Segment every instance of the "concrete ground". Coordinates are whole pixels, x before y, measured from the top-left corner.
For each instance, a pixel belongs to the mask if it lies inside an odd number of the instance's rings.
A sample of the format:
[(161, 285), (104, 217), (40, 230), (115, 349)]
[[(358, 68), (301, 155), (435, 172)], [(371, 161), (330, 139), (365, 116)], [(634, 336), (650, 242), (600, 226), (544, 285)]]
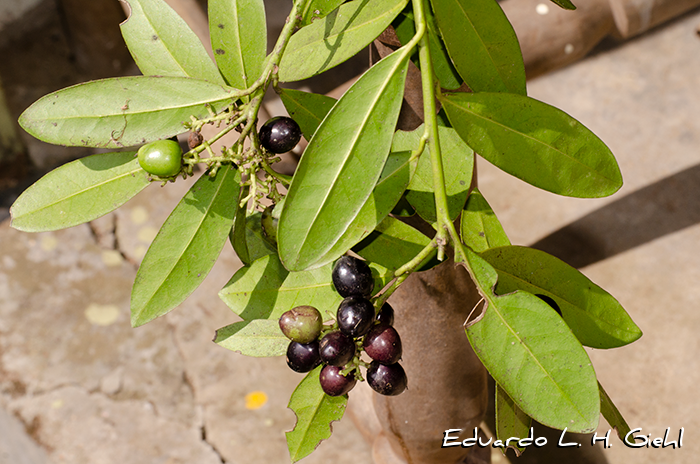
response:
[[(290, 372), (282, 359), (249, 359), (212, 344), (213, 331), (237, 319), (216, 295), (240, 264), (229, 245), (205, 283), (177, 310), (139, 329), (129, 326), (129, 294), (139, 261), (160, 225), (189, 186), (184, 181), (161, 188), (155, 185), (115, 212), (91, 224), (53, 233), (29, 234), (12, 230), (7, 220), (0, 225), (0, 463), (110, 464), (269, 463), (289, 462), (283, 432), (294, 425), (294, 415), (285, 406), (300, 375)], [(584, 200), (558, 197), (525, 185), (483, 162), (478, 165), (480, 186), (515, 244), (536, 245), (572, 263), (619, 300), (644, 332), (644, 336), (631, 346), (609, 351), (589, 350), (600, 380), (631, 426), (653, 437), (685, 429), (682, 449), (629, 449), (616, 439), (591, 462), (617, 464), (671, 462), (681, 464), (696, 462), (700, 425), (697, 387), (700, 383), (699, 339), (700, 263), (696, 257), (700, 240), (700, 39), (696, 34), (700, 12), (696, 12), (623, 45), (608, 44), (582, 62), (530, 82), (528, 94), (567, 111), (599, 135), (616, 154), (626, 183), (622, 190), (608, 199)], [(334, 435), (303, 463), (372, 462), (369, 449), (349, 419), (334, 424)], [(600, 433), (610, 428), (601, 417)], [(546, 462), (533, 453), (529, 462)]]

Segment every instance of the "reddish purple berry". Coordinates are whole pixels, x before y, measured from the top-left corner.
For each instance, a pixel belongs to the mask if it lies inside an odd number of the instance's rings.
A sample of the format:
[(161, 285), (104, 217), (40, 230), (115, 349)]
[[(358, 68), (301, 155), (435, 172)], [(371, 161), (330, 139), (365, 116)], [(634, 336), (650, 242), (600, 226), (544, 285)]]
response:
[(350, 372), (346, 377), (341, 374), (342, 368), (337, 366), (327, 365), (321, 370), (320, 377), (320, 383), (323, 390), (328, 396), (340, 396), (346, 394), (355, 386), (356, 382), (354, 371)]

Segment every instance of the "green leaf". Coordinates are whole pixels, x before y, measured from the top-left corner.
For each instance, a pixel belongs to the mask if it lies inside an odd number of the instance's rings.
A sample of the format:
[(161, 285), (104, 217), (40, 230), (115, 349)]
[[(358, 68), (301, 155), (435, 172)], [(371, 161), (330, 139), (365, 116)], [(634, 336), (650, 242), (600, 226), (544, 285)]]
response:
[[(409, 50), (402, 48), (377, 63), (353, 84), (328, 114), (308, 145), (294, 175), (279, 222), (278, 245), (281, 259), (289, 270), (301, 270), (321, 265), (335, 258), (328, 253), (341, 238), (350, 242), (348, 248), (362, 239), (360, 234), (353, 243), (345, 234), (372, 193), (385, 167), (402, 101)], [(368, 234), (372, 229), (357, 232)]]
[(12, 219), (11, 226), (19, 230), (30, 232), (51, 231), (78, 225), (98, 218), (118, 208), (149, 185), (148, 176), (139, 166), (135, 151), (92, 155), (63, 165), (47, 174), (21, 194), (11, 207), (10, 212)]
[(368, 261), (382, 265), (393, 272), (408, 262), (427, 246), (431, 240), (414, 228), (392, 217), (386, 217), (369, 236), (353, 247), (353, 251)]
[(131, 12), (129, 18), (120, 25), (123, 37), (135, 62), (145, 76), (172, 76), (191, 77), (210, 81), (217, 84), (225, 84), (220, 74), (200, 40), (179, 15), (162, 0), (124, 0), (130, 7)]
[(324, 17), (344, 3), (344, 0), (311, 0), (306, 3), (306, 7), (302, 13), (302, 17), (301, 26), (305, 26), (320, 18)]
[(264, 4), (263, 0), (209, 0), (208, 5), (209, 29), (212, 46), (217, 64), (229, 85), (241, 89), (245, 89), (249, 87), (261, 76), (267, 49), (267, 34)]
[[(237, 314), (245, 320), (262, 319), (278, 319), (285, 312), (299, 305), (309, 305), (318, 308), (325, 320), (333, 319), (342, 298), (334, 289), (331, 276), (332, 263), (309, 271), (289, 272), (284, 267), (275, 253), (258, 258), (251, 266), (239, 269), (219, 293), (220, 298)], [(392, 276), (390, 272), (375, 263), (369, 263), (375, 278), (375, 289), (383, 288)]]
[(257, 357), (285, 356), (290, 340), (281, 332), (278, 320), (257, 319), (255, 320), (238, 322), (227, 326), (217, 330), (214, 342), (225, 348), (242, 354), (246, 356)]
[(436, 19), (450, 57), (460, 75), (471, 89), (476, 92), (505, 92), (526, 95), (526, 76), (519, 42), (509, 21), (496, 1), (492, 0), (431, 0)]
[(203, 281), (213, 266), (225, 243), (232, 225), (236, 209), (236, 203), (230, 200), (238, 197), (240, 186), (240, 171), (223, 165), (213, 179), (205, 173), (192, 187), (169, 216), (152, 243), (137, 273), (131, 296), (131, 322), (134, 327), (142, 325), (166, 313), (184, 301)]
[(468, 198), (461, 215), (461, 236), (462, 242), (473, 250), (479, 253), (491, 248), (506, 246), (511, 244), (502, 226), (488, 203), (481, 193), (477, 189), (473, 189)]
[(512, 94), (486, 93), (443, 95), (441, 101), (453, 126), (472, 149), (484, 158), (504, 171), (535, 186), (557, 194), (574, 197), (595, 198), (611, 195), (622, 186), (622, 178), (615, 157), (606, 145), (588, 129), (563, 111), (531, 98)]
[(325, 117), (337, 101), (336, 99), (323, 95), (291, 89), (280, 89), (279, 95), (285, 107), (289, 114), (298, 124), (306, 139), (309, 141)]
[(575, 10), (576, 6), (569, 0), (550, 0), (554, 3), (564, 9), (571, 10)]
[[(620, 440), (624, 442), (626, 436), (631, 430), (624, 418), (599, 382), (598, 384), (600, 393), (601, 413), (610, 426), (614, 428), (616, 431)], [(627, 441), (627, 443), (634, 445), (635, 443), (633, 439)]]
[(561, 430), (565, 428), (574, 433), (587, 433), (596, 429), (600, 412), (600, 403), (595, 373), (587, 353), (559, 315), (540, 299), (531, 294), (520, 291), (500, 296), (492, 293), (498, 277), (496, 271), (482, 258), (467, 248), (465, 252), (473, 278), (485, 300), (485, 307), (477, 319), (466, 326), (466, 333), (475, 352), (494, 379), (514, 401), (523, 412), (544, 425)]
[[(508, 438), (513, 437), (524, 438), (528, 436), (531, 424), (531, 418), (521, 410), (502, 388), (497, 383), (496, 388), (495, 410), (496, 412), (496, 432), (497, 438), (505, 443)], [(520, 456), (526, 447), (519, 447), (516, 445), (508, 445), (515, 451), (516, 456)], [(501, 449), (503, 450), (505, 455), (505, 449)]]
[[(452, 128), (438, 126), (442, 154), (443, 168), (447, 198), (448, 213), (451, 220), (456, 219), (460, 214), (468, 196), (472, 180), (474, 161), (474, 153)], [(437, 221), (433, 183), (433, 174), (429, 148), (427, 145), (419, 159), (418, 165), (406, 192), (406, 198), (420, 216), (428, 222), (433, 223)], [(392, 148), (394, 151), (415, 149), (423, 132), (423, 125), (411, 132), (397, 132)]]
[(132, 146), (170, 137), (186, 131), (185, 122), (189, 122), (191, 116), (199, 118), (209, 115), (209, 108), (216, 112), (221, 111), (237, 97), (234, 90), (200, 80), (182, 77), (133, 76), (92, 81), (63, 89), (43, 97), (30, 106), (20, 117), (19, 122), (27, 132), (39, 139), (52, 144), (106, 148), (118, 148)]
[(495, 291), (499, 294), (509, 293), (519, 289), (534, 294), (541, 294), (552, 298), (560, 308), (563, 318), (581, 343), (594, 348), (612, 348), (626, 345), (640, 338), (642, 333), (621, 305), (609, 294), (591, 281), (579, 271), (555, 257), (537, 249), (515, 246), (508, 246), (486, 250), (481, 256), (498, 272), (499, 280)]
[(281, 82), (291, 82), (308, 78), (325, 71), (345, 61), (355, 55), (367, 46), (387, 28), (398, 14), (406, 5), (409, 0), (355, 0), (345, 4), (325, 17), (301, 29), (291, 37), (279, 66), (279, 78)]
[(251, 259), (247, 242), (248, 228), (246, 227), (247, 217), (247, 203), (242, 206), (240, 205), (241, 199), (248, 195), (248, 185), (239, 190), (239, 195), (237, 201), (237, 207), (232, 228), (229, 233), (229, 240), (236, 254), (244, 265), (249, 265), (256, 259)]
[(320, 386), (319, 377), (322, 366), (318, 367), (307, 374), (292, 394), (288, 407), (295, 413), (297, 421), (293, 430), (286, 433), (287, 442), (292, 462), (296, 462), (313, 452), (322, 441), (330, 437), (332, 432), (331, 423), (340, 420), (344, 414), (348, 398), (347, 394), (336, 397), (332, 397), (325, 394)]

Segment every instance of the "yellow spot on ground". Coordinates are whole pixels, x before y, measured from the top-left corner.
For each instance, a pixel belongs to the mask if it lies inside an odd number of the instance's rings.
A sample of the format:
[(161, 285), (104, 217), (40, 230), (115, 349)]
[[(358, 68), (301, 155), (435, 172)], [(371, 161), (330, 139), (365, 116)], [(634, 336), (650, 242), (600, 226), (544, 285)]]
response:
[(159, 230), (153, 227), (147, 226), (139, 230), (137, 235), (139, 240), (143, 242), (149, 243), (153, 241)]
[(136, 259), (139, 259), (145, 256), (146, 253), (148, 248), (145, 246), (141, 245), (134, 247), (134, 252), (133, 252)]
[(143, 206), (138, 206), (133, 208), (131, 212), (131, 219), (134, 224), (141, 224), (145, 223), (148, 219), (149, 215), (147, 210)]
[(51, 408), (55, 409), (59, 409), (60, 408), (64, 405), (64, 401), (61, 399), (55, 399), (51, 404)]
[(545, 15), (549, 13), (549, 7), (547, 4), (541, 3), (536, 6), (536, 12), (541, 15)]
[(43, 251), (50, 251), (56, 248), (58, 244), (58, 240), (52, 235), (45, 235), (41, 237), (40, 245)]
[(245, 404), (247, 409), (251, 410), (255, 410), (260, 408), (266, 404), (268, 399), (267, 395), (261, 391), (253, 391), (245, 396)]
[(115, 305), (101, 305), (93, 303), (88, 306), (84, 313), (89, 322), (94, 325), (103, 326), (107, 326), (113, 324), (119, 316), (119, 308)]
[(114, 250), (107, 250), (102, 252), (102, 259), (104, 264), (109, 267), (119, 266), (123, 261), (123, 257), (118, 251)]

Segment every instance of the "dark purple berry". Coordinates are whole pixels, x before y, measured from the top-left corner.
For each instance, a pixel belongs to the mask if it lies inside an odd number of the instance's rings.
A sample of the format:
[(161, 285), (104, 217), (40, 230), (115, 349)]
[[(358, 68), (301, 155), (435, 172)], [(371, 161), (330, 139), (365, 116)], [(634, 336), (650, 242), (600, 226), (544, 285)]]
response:
[(389, 396), (394, 396), (403, 392), (407, 386), (407, 379), (405, 371), (399, 363), (388, 365), (382, 364), (377, 361), (373, 361), (367, 370), (366, 375), (367, 381), (370, 387), (378, 393)]
[(346, 377), (341, 374), (342, 368), (337, 366), (327, 365), (320, 371), (320, 385), (325, 393), (330, 396), (340, 396), (346, 394), (355, 386), (356, 382), (354, 371), (350, 372)]
[(278, 154), (287, 152), (293, 149), (300, 141), (302, 134), (298, 124), (292, 119), (288, 117), (280, 117), (270, 118), (259, 130), (259, 139), (261, 144), (267, 151)]
[(356, 348), (354, 340), (349, 336), (342, 332), (338, 331), (334, 331), (327, 334), (319, 341), (319, 352), (321, 359), (324, 363), (341, 367), (345, 366), (348, 362), (352, 360), (355, 354)]
[(392, 326), (384, 324), (378, 324), (371, 328), (363, 340), (363, 346), (367, 354), (374, 360), (384, 364), (394, 364), (401, 358), (402, 352), (402, 346), (400, 337), (398, 333)]
[(384, 303), (376, 317), (377, 322), (382, 323), (389, 325), (393, 325), (394, 319), (394, 311), (392, 307), (388, 303)]
[(289, 367), (296, 372), (304, 373), (312, 370), (321, 363), (318, 348), (318, 343), (317, 341), (307, 344), (303, 344), (293, 341), (288, 345), (286, 361)]
[(351, 256), (342, 256), (336, 263), (332, 272), (332, 279), (335, 289), (341, 296), (346, 297), (356, 295), (370, 297), (374, 287), (374, 280), (370, 269), (366, 262)]
[(561, 317), (562, 313), (561, 310), (555, 300), (548, 296), (541, 294), (536, 294), (535, 296), (539, 297), (541, 299), (554, 309)]
[(279, 322), (280, 328), (286, 337), (293, 341), (300, 343), (309, 343), (317, 339), (321, 332), (323, 320), (319, 311), (315, 308), (311, 306), (298, 306), (286, 312), (280, 317)]
[(341, 303), (337, 312), (337, 323), (340, 330), (350, 336), (355, 338), (363, 335), (369, 331), (373, 323), (374, 317), (374, 308), (371, 302), (364, 297), (356, 296), (351, 296), (345, 298)]

